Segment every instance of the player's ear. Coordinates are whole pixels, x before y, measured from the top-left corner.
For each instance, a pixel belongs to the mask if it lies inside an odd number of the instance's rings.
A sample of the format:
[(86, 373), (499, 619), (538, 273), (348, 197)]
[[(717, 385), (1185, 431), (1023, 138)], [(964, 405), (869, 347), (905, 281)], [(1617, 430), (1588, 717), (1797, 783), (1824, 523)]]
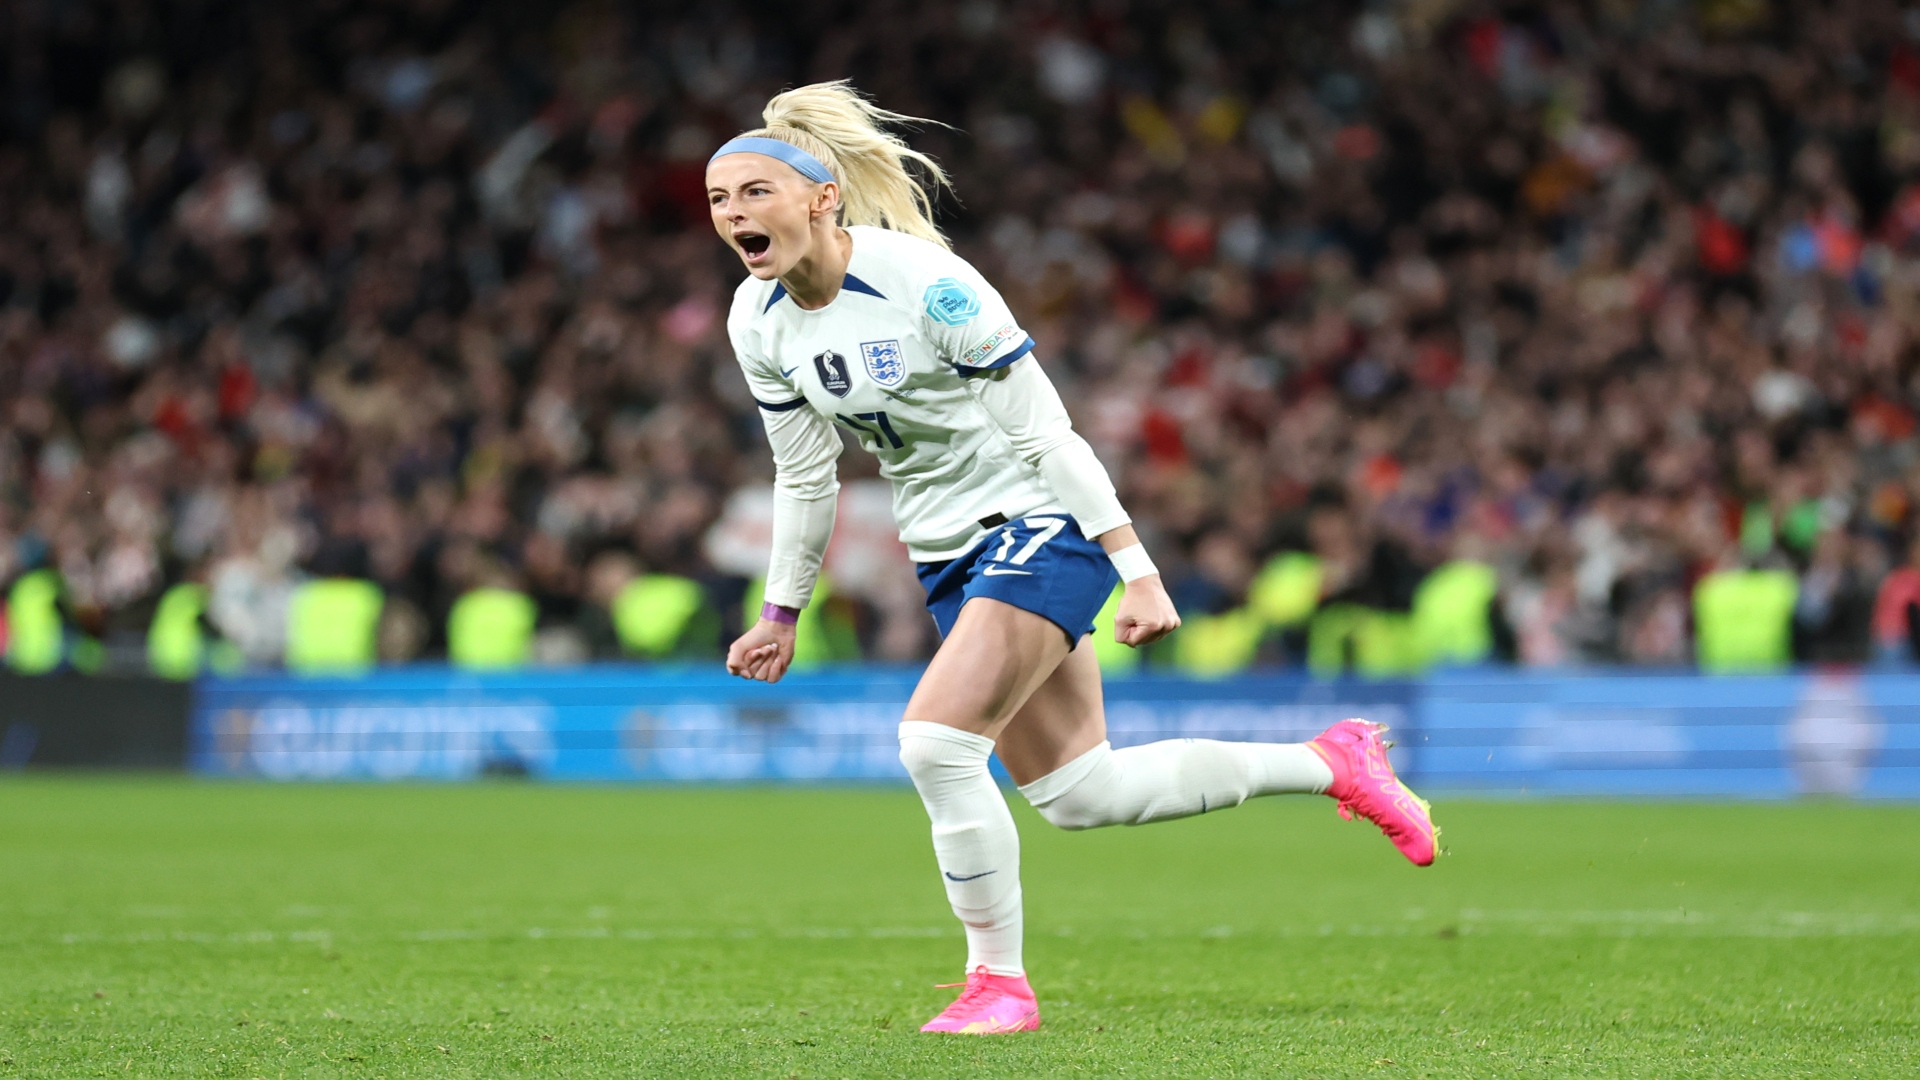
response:
[(837, 211), (840, 203), (840, 195), (837, 183), (830, 180), (822, 183), (818, 186), (812, 202), (811, 210), (814, 217), (831, 216)]

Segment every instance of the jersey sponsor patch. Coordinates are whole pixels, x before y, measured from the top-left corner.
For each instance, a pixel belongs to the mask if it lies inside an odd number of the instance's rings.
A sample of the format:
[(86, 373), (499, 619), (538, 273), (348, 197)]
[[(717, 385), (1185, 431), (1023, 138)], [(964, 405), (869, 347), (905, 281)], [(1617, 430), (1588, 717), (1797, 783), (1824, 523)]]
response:
[(907, 374), (907, 365), (898, 340), (887, 340), (861, 343), (860, 348), (867, 372), (876, 383), (883, 387), (893, 387), (903, 382)]
[(987, 338), (969, 349), (954, 362), (964, 367), (980, 367), (1003, 344), (1021, 335), (1021, 331), (1017, 325), (1010, 323), (1001, 327)]
[(961, 326), (973, 320), (980, 313), (981, 307), (978, 297), (972, 288), (955, 278), (948, 277), (940, 279), (928, 286), (923, 295), (927, 316), (947, 326)]
[(812, 359), (823, 388), (835, 396), (843, 398), (847, 396), (851, 389), (850, 373), (845, 358), (836, 352), (828, 351), (815, 355)]

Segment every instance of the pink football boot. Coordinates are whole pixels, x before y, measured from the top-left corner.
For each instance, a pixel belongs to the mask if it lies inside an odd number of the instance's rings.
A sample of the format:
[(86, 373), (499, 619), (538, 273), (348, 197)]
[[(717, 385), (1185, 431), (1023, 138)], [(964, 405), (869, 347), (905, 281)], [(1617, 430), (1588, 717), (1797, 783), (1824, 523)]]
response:
[(1025, 976), (998, 976), (989, 974), (984, 965), (970, 973), (965, 984), (940, 984), (944, 986), (965, 986), (961, 995), (939, 1015), (920, 1029), (924, 1032), (974, 1034), (994, 1034), (1038, 1030), (1040, 1023), (1037, 1000)]
[(1429, 804), (1401, 783), (1389, 762), (1386, 745), (1379, 737), (1388, 727), (1356, 718), (1340, 721), (1306, 744), (1325, 759), (1335, 777), (1327, 793), (1339, 801), (1339, 814), (1350, 821), (1356, 814), (1378, 825), (1397, 849), (1415, 865), (1428, 866), (1436, 859), (1438, 829), (1432, 822)]

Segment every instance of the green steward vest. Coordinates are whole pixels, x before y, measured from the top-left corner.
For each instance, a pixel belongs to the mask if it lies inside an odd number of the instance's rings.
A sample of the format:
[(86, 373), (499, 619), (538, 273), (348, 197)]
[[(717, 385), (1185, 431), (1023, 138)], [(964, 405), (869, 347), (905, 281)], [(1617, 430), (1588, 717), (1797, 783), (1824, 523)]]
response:
[(205, 586), (190, 581), (171, 586), (161, 597), (149, 628), (147, 645), (149, 666), (152, 672), (162, 678), (185, 681), (197, 677), (207, 660), (207, 645), (200, 621), (208, 601), (208, 591)]
[(1143, 659), (1141, 651), (1114, 640), (1114, 626), (1119, 604), (1125, 590), (1124, 583), (1115, 586), (1095, 619), (1091, 639), (1098, 665), (1102, 673), (1110, 675), (1128, 674), (1137, 670)]
[(97, 674), (106, 663), (106, 648), (97, 638), (85, 633), (75, 633), (72, 638), (68, 650), (68, 659), (74, 670), (86, 674)]
[(286, 662), (289, 669), (300, 674), (354, 674), (372, 667), (377, 659), (378, 627), (384, 603), (384, 592), (371, 581), (342, 578), (327, 578), (306, 582), (295, 589), (289, 606)]
[(61, 665), (64, 649), (64, 623), (59, 607), (62, 584), (59, 574), (52, 569), (40, 569), (25, 574), (15, 582), (8, 595), (8, 637), (6, 655), (9, 666), (20, 673), (37, 674), (49, 672)]
[(1263, 618), (1248, 606), (1218, 614), (1187, 618), (1173, 636), (1175, 666), (1184, 673), (1201, 678), (1224, 677), (1244, 670), (1253, 663), (1266, 626)]
[(455, 602), (450, 613), (447, 627), (449, 659), (455, 667), (480, 670), (523, 667), (530, 658), (537, 610), (533, 600), (521, 592), (497, 587), (483, 587), (468, 591)]
[(1349, 669), (1368, 678), (1385, 678), (1415, 674), (1421, 669), (1420, 645), (1412, 617), (1406, 613), (1386, 611), (1351, 603), (1336, 603), (1318, 610), (1308, 627), (1308, 668), (1318, 676), (1331, 677)]
[(626, 653), (653, 660), (711, 651), (718, 634), (717, 616), (708, 608), (704, 589), (697, 581), (677, 575), (651, 574), (636, 577), (615, 596), (611, 610), (614, 627)]
[(1320, 558), (1301, 552), (1284, 552), (1270, 559), (1256, 576), (1249, 589), (1248, 605), (1269, 627), (1286, 628), (1301, 625), (1311, 618), (1319, 604), (1324, 573)]
[[(796, 628), (795, 658), (791, 667), (795, 670), (816, 667), (829, 663), (859, 661), (861, 655), (857, 631), (848, 619), (826, 607), (832, 591), (829, 580), (823, 572), (819, 577), (807, 607), (801, 611)], [(758, 621), (764, 597), (764, 578), (751, 581), (744, 596), (743, 625), (750, 627)]]
[(1426, 576), (1414, 594), (1413, 619), (1422, 661), (1426, 664), (1469, 665), (1484, 662), (1491, 656), (1494, 645), (1488, 611), (1498, 591), (1498, 576), (1492, 568), (1478, 561), (1458, 560), (1440, 566)]
[(1781, 570), (1723, 570), (1706, 575), (1695, 588), (1694, 599), (1697, 661), (1703, 672), (1722, 673), (1779, 670), (1791, 663), (1791, 617), (1797, 598), (1797, 583), (1792, 574)]

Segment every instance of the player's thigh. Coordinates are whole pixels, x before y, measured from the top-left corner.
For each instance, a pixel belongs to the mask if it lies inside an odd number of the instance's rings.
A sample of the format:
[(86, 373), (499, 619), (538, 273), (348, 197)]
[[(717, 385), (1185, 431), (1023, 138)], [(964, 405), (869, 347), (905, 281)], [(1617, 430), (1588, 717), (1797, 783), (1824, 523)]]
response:
[(967, 602), (919, 682), (907, 706), (904, 719), (942, 724), (994, 738), (1068, 653), (1067, 640), (1057, 625), (1043, 617), (991, 598), (977, 596)]
[(1100, 744), (1106, 737), (1102, 686), (1098, 662), (1089, 637), (1082, 637), (1080, 646), (1072, 651), (1022, 705), (997, 738), (996, 752), (1016, 783), (1027, 784), (1049, 774)]

